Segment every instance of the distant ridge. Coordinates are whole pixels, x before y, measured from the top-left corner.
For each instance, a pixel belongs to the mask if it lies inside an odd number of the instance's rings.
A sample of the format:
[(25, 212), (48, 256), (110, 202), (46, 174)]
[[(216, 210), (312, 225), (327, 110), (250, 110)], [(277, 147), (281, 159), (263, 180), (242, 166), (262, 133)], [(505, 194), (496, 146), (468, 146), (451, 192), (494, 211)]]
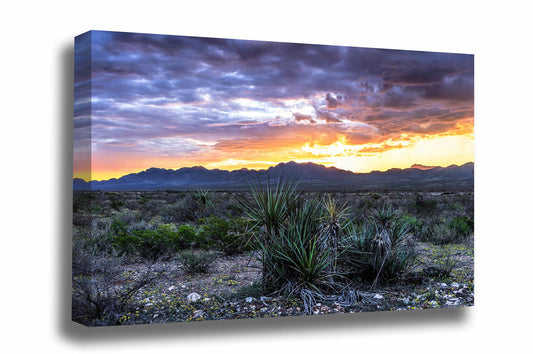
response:
[(420, 164), (414, 164), (409, 168), (413, 168), (423, 170), (427, 170), (439, 167), (440, 166), (428, 166)]
[(368, 173), (355, 173), (333, 167), (328, 167), (310, 162), (304, 163), (298, 163), (291, 161), (277, 165), (264, 170), (253, 170), (243, 169), (231, 171), (217, 169), (209, 170), (202, 166), (186, 167), (175, 170), (158, 168), (150, 168), (144, 171), (102, 181), (92, 181), (88, 182), (78, 178), (73, 179), (74, 190), (116, 190), (195, 190), (199, 188), (208, 188), (214, 190), (240, 190), (248, 188), (250, 181), (257, 180), (263, 182), (277, 180), (281, 177), (297, 180), (299, 188), (315, 190), (333, 190), (412, 189), (472, 189), (474, 183), (473, 168), (475, 163), (471, 162), (460, 166), (452, 165), (447, 167), (427, 166), (416, 164), (406, 169), (390, 169), (386, 171), (375, 171)]

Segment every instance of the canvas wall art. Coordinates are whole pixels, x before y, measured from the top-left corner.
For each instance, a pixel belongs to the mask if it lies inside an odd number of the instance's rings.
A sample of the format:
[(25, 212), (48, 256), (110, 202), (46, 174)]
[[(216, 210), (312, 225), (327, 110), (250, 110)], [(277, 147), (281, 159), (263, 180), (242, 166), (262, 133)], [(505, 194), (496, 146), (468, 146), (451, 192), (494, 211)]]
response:
[(88, 326), (105, 326), (301, 316), (345, 316), (349, 313), (380, 311), (414, 311), (474, 305), (474, 55), (461, 54), (133, 33), (90, 31), (75, 38), (72, 294), (72, 321)]

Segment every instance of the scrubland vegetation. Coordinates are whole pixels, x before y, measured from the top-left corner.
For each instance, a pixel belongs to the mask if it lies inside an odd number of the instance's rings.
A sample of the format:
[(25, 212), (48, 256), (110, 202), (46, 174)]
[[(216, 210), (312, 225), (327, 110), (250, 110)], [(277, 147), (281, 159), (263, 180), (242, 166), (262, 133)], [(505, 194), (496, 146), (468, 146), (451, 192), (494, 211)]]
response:
[(294, 315), (466, 306), (473, 305), (473, 262), (474, 204), (472, 191), (441, 192), (312, 192), (300, 191), (292, 183), (280, 182), (267, 185), (254, 185), (246, 192), (200, 190), (192, 192), (163, 191), (151, 192), (74, 192), (73, 224), (72, 315), (74, 321), (90, 326), (283, 316)]

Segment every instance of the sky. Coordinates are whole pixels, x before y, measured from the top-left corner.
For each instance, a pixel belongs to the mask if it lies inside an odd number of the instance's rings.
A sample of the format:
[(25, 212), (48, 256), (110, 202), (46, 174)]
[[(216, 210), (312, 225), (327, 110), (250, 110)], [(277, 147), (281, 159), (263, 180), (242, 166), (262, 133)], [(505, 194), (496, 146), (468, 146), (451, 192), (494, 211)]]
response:
[(474, 55), (224, 39), (92, 31), (75, 38), (74, 125), (74, 177), (89, 180), (116, 178), (153, 167), (173, 169), (200, 165), (210, 169), (263, 169), (286, 161), (311, 162), (361, 173), (392, 168), (406, 168), (416, 164), (446, 166), (474, 161)]

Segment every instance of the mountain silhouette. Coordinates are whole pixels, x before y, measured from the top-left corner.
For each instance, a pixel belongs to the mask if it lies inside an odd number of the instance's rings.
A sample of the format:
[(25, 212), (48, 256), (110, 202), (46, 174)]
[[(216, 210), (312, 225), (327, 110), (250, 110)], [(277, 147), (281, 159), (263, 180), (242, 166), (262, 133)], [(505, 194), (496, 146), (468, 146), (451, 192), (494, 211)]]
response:
[(298, 163), (291, 161), (277, 165), (264, 170), (253, 170), (243, 169), (231, 171), (216, 169), (211, 170), (201, 166), (187, 167), (174, 170), (158, 168), (150, 168), (144, 171), (102, 181), (87, 181), (77, 178), (73, 180), (74, 190), (113, 190), (117, 191), (126, 190), (195, 190), (199, 188), (208, 188), (212, 190), (240, 190), (247, 189), (252, 181), (258, 181), (262, 183), (278, 181), (280, 178), (298, 181), (298, 187), (303, 189), (318, 190), (362, 190), (385, 189), (472, 189), (474, 182), (474, 163), (470, 162), (460, 166), (454, 165), (446, 167), (426, 166), (415, 164), (411, 168), (401, 169), (394, 168), (386, 171), (375, 171), (368, 173), (355, 173), (333, 167), (328, 167), (310, 162), (304, 163)]

